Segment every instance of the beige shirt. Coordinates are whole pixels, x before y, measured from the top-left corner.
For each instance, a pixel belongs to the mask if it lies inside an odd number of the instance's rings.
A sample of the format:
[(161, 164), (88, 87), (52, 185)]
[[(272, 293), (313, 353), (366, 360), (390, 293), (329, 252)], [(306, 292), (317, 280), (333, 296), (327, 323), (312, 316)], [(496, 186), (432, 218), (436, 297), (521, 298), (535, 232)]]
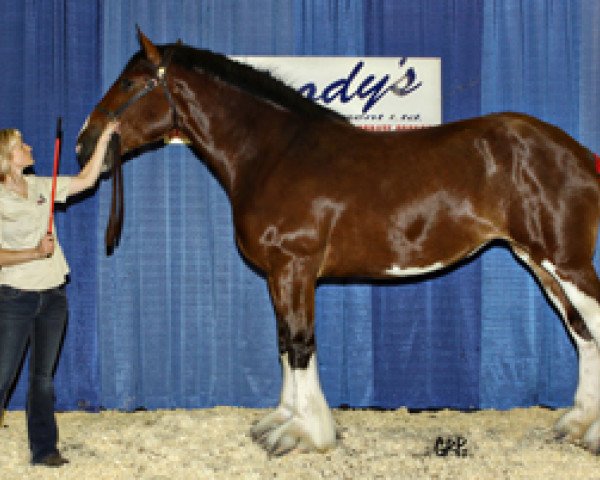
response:
[[(26, 175), (25, 179), (28, 186), (28, 194), (26, 199), (13, 192), (0, 183), (0, 248), (19, 250), (36, 247), (48, 228), (52, 182), (52, 177), (37, 177), (33, 175)], [(49, 258), (34, 260), (12, 266), (5, 266), (0, 268), (0, 285), (7, 285), (18, 289), (39, 291), (56, 287), (63, 284), (66, 276), (69, 272), (69, 268), (56, 236), (56, 229), (53, 224), (53, 233), (55, 240), (55, 249), (53, 255)], [(66, 201), (71, 180), (68, 176), (57, 177), (57, 186), (55, 194), (55, 202), (62, 203)]]

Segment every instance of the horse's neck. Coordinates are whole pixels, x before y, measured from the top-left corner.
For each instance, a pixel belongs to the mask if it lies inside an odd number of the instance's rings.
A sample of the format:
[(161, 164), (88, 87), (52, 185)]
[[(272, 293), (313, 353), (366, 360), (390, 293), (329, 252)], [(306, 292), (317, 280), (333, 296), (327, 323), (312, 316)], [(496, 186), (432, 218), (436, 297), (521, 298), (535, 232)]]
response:
[(187, 106), (188, 115), (184, 121), (190, 134), (190, 138), (203, 155), (204, 159), (219, 179), (230, 197), (243, 187), (242, 183), (247, 181), (261, 168), (290, 142), (289, 138), (300, 128), (299, 122), (288, 112), (235, 89), (229, 92), (219, 92), (216, 88), (212, 95), (204, 96), (211, 100)]

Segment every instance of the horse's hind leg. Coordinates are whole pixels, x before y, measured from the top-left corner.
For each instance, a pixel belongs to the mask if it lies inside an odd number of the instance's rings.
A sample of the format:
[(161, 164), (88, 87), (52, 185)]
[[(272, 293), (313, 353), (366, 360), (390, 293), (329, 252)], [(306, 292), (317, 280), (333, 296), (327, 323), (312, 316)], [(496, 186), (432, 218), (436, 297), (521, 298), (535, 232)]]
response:
[(557, 266), (545, 259), (541, 264), (544, 268), (560, 286), (579, 316), (583, 319), (584, 325), (578, 327), (577, 321), (566, 322), (571, 331), (577, 347), (579, 356), (579, 379), (573, 408), (560, 419), (556, 426), (557, 434), (573, 440), (581, 440), (586, 448), (595, 453), (600, 453), (600, 287), (600, 282), (592, 264), (582, 268), (570, 268), (563, 266)]
[(523, 251), (513, 246), (513, 251), (532, 271), (539, 281), (548, 297), (559, 313), (577, 348), (579, 357), (579, 374), (577, 390), (575, 396), (574, 407), (570, 410), (556, 423), (555, 430), (557, 438), (566, 438), (573, 441), (581, 439), (592, 424), (600, 416), (600, 352), (587, 327), (584, 320), (567, 296), (560, 283), (552, 274), (543, 267), (535, 262)]

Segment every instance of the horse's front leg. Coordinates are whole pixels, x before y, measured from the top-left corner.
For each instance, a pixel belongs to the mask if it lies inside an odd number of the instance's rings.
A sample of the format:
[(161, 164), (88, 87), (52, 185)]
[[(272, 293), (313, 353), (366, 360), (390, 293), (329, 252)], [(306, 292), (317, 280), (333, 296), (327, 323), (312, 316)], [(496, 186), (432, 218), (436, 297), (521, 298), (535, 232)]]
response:
[(335, 423), (320, 386), (314, 334), (314, 300), (315, 278), (305, 260), (293, 259), (275, 273), (270, 275), (269, 286), (278, 322), (279, 347), (283, 378), (282, 391), (278, 407), (254, 426), (251, 431), (253, 438), (263, 446), (271, 455), (282, 455), (296, 448), (305, 451), (323, 451), (335, 446), (336, 438)]

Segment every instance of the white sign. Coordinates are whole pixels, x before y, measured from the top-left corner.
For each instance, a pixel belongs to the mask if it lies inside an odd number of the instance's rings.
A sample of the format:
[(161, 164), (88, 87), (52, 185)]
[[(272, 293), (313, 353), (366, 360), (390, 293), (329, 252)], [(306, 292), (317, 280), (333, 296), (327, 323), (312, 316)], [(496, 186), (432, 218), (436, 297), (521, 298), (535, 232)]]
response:
[(437, 125), (441, 123), (441, 62), (440, 58), (380, 57), (289, 57), (280, 56), (258, 57), (244, 57), (238, 56), (233, 58), (262, 70), (268, 70), (272, 75), (300, 91), (304, 96), (320, 103), (344, 115), (353, 123), (365, 129), (384, 131)]

